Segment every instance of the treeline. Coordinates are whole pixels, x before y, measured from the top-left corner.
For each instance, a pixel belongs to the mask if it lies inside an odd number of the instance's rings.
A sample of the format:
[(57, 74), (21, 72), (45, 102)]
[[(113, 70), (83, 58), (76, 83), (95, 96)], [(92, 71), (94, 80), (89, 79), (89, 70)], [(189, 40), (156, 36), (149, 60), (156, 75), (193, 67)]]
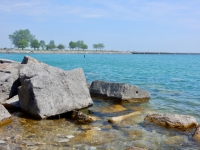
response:
[[(42, 50), (52, 50), (57, 49), (62, 50), (66, 48), (67, 47), (63, 44), (55, 45), (55, 44), (54, 40), (50, 40), (49, 44), (46, 44), (44, 40), (40, 40), (40, 41), (35, 38), (35, 36), (30, 33), (29, 29), (24, 29), (26, 30), (18, 30), (13, 33), (14, 34), (9, 35), (9, 38), (14, 46), (17, 48), (21, 48), (23, 49), (30, 46), (31, 48), (38, 49), (39, 51), (40, 47)], [(84, 42), (85, 41), (81, 40), (75, 42), (70, 40), (68, 48), (72, 50), (75, 49), (80, 50), (80, 49), (84, 50), (88, 49), (88, 47)], [(105, 47), (103, 43), (99, 43), (97, 44), (93, 44), (93, 48), (97, 50), (97, 49), (101, 50)]]

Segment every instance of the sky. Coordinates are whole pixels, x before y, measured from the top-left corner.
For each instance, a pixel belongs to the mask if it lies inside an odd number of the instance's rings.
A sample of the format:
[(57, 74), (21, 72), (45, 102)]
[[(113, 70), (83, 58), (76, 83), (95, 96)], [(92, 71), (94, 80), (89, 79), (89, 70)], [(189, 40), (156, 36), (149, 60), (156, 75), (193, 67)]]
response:
[(56, 45), (63, 44), (68, 47), (70, 41), (74, 41), (83, 40), (86, 45), (87, 43), (89, 51), (93, 49), (93, 44), (100, 43), (104, 43), (106, 50), (132, 51), (141, 52), (200, 52), (200, 0), (0, 0), (0, 48), (7, 47), (7, 48), (14, 47), (8, 37), (8, 35), (20, 29), (29, 29), (36, 39), (43, 40), (48, 44), (50, 40), (54, 40)]

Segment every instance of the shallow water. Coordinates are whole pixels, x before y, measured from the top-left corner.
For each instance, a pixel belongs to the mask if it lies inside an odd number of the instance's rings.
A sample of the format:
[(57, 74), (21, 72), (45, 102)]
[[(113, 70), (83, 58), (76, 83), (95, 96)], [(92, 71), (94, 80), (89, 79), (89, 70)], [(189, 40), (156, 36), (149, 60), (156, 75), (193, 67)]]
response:
[[(88, 125), (82, 125), (66, 118), (41, 120), (43, 121), (33, 120), (18, 112), (12, 112), (13, 119), (12, 123), (0, 127), (0, 139), (7, 142), (0, 145), (5, 148), (9, 143), (11, 146), (26, 149), (95, 149), (124, 149), (132, 146), (136, 146), (151, 149), (198, 149), (199, 143), (192, 138), (193, 131), (183, 132), (146, 124), (142, 121), (146, 115), (154, 112), (175, 113), (188, 115), (192, 115), (200, 122), (199, 108), (200, 104), (200, 75), (199, 71), (200, 61), (200, 55), (125, 55), (87, 54), (85, 58), (80, 54), (31, 54), (29, 55), (53, 66), (68, 70), (80, 67), (84, 70), (87, 81), (91, 82), (94, 80), (104, 80), (109, 81), (130, 83), (150, 92), (152, 96), (149, 102), (133, 104), (127, 103), (121, 105), (115, 104), (109, 101), (94, 100), (94, 106), (89, 109), (89, 114), (99, 119)], [(109, 117), (125, 114), (134, 111), (140, 111), (142, 114), (127, 119), (117, 124), (111, 124), (107, 122)], [(0, 58), (4, 58), (19, 61), (23, 59), (24, 54), (0, 54)], [(74, 138), (68, 138), (66, 137), (73, 134)], [(88, 110), (83, 111), (88, 113)]]

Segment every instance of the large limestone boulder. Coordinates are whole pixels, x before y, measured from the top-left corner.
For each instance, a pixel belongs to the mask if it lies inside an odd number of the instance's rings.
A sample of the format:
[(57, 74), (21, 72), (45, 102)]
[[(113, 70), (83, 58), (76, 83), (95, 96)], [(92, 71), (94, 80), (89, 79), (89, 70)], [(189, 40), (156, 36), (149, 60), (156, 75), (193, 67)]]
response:
[(2, 125), (10, 122), (11, 121), (11, 117), (10, 113), (6, 110), (4, 106), (0, 104), (0, 125)]
[(114, 100), (128, 102), (140, 102), (147, 101), (149, 100), (151, 95), (148, 92), (141, 89), (136, 86), (130, 85), (131, 84), (119, 83), (114, 83), (102, 81), (95, 80), (97, 81), (93, 81), (90, 87), (90, 93), (92, 98), (96, 98)]
[(22, 64), (36, 63), (40, 63), (45, 64), (41, 62), (36, 59), (29, 56), (24, 56), (24, 57), (21, 63)]
[(20, 81), (22, 86), (20, 87), (18, 92), (20, 105), (23, 110), (38, 118), (44, 118), (55, 115), (60, 114), (74, 110), (83, 108), (92, 105), (93, 103), (88, 90), (84, 73), (82, 69), (76, 69), (69, 71), (65, 71), (61, 69), (37, 63), (31, 63), (24, 66), (20, 71)]
[(17, 95), (18, 91), (18, 86), (20, 86), (21, 85), (19, 79), (19, 72), (20, 68), (24, 65), (17, 63), (2, 63), (4, 64), (0, 64), (0, 102), (5, 101), (5, 100), (10, 98), (16, 95)]
[(198, 126), (198, 124), (196, 120), (193, 116), (186, 115), (170, 114), (165, 114), (159, 113), (161, 114), (154, 114), (148, 115), (145, 117), (145, 121), (147, 122), (151, 122), (156, 124), (159, 125), (163, 126), (177, 129), (182, 130), (186, 130), (194, 128)]

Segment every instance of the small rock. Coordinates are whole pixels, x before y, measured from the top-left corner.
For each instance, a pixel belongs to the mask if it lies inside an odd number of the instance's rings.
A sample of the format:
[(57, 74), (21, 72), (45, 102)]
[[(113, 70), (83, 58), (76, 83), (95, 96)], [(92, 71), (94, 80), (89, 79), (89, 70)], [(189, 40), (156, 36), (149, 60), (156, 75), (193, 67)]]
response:
[(96, 147), (89, 147), (88, 150), (96, 150)]
[(58, 141), (60, 143), (64, 143), (69, 142), (69, 139), (62, 139)]
[(6, 141), (0, 140), (0, 144), (2, 144), (6, 143)]
[(147, 122), (151, 122), (162, 126), (173, 128), (181, 130), (186, 130), (194, 128), (198, 126), (198, 124), (196, 120), (193, 116), (186, 115), (170, 114), (165, 114), (159, 113), (161, 114), (155, 114), (147, 115), (144, 120)]
[(76, 136), (70, 135), (66, 136), (68, 139), (74, 138)]
[(78, 122), (83, 123), (89, 123), (94, 121), (93, 118), (88, 115), (85, 114), (79, 111), (75, 111), (75, 109), (72, 113), (72, 118), (77, 120)]
[(200, 142), (200, 125), (196, 130), (193, 136), (196, 140)]
[(146, 149), (143, 148), (135, 147), (133, 146), (126, 149), (127, 150), (148, 150), (145, 148)]
[(97, 127), (92, 127), (91, 130), (94, 130), (101, 131), (101, 128)]

